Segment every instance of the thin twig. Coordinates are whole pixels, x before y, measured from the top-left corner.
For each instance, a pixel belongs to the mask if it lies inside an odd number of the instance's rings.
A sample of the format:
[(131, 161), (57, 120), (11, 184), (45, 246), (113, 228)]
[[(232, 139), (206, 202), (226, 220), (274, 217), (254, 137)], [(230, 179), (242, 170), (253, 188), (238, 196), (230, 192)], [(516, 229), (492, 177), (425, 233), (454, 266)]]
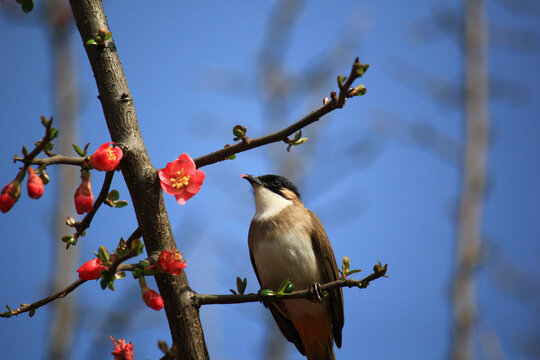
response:
[[(64, 297), (88, 280), (78, 279), (59, 292), (31, 304), (25, 304), (17, 309), (1, 313), (0, 316), (5, 317), (9, 317), (34, 310), (35, 310), (57, 299)], [(132, 271), (141, 266), (138, 263), (134, 264), (123, 264), (124, 261), (137, 255), (134, 250), (129, 252), (123, 256), (115, 259), (109, 268), (109, 271), (114, 269), (114, 272), (127, 271)], [(135, 239), (141, 236), (141, 232), (140, 228), (137, 228), (128, 239), (128, 245)]]
[[(353, 96), (350, 87), (356, 79), (360, 77), (357, 72), (357, 65), (360, 59), (356, 58), (351, 70), (350, 74), (346, 81), (340, 89), (339, 96), (332, 92), (332, 100), (322, 106), (304, 117), (295, 123), (281, 130), (271, 134), (257, 138), (249, 139), (202, 156), (195, 159), (194, 160), (198, 169), (199, 168), (222, 161), (235, 154), (266, 145), (271, 143), (283, 141), (287, 143), (288, 137), (303, 128), (318, 120), (323, 116), (335, 110), (344, 106), (347, 98)], [(40, 158), (32, 160), (32, 164), (43, 165), (57, 164), (84, 165), (85, 157), (71, 157), (59, 155), (55, 155), (48, 158)], [(16, 156), (15, 160), (22, 161), (24, 160)]]
[(320, 119), (323, 116), (338, 108), (343, 108), (346, 98), (351, 96), (349, 89), (354, 80), (358, 78), (357, 69), (358, 59), (357, 57), (352, 67), (351, 74), (344, 85), (340, 89), (339, 97), (336, 97), (336, 101), (331, 101), (317, 109), (295, 123), (277, 132), (257, 138), (250, 139), (245, 142), (243, 141), (238, 143), (199, 157), (194, 160), (198, 168), (222, 161), (235, 154), (268, 144), (281, 141), (287, 142), (289, 136), (301, 129)]
[(46, 166), (56, 164), (60, 164), (82, 166), (85, 162), (87, 157), (76, 157), (61, 155), (54, 155), (47, 158), (36, 158), (28, 161), (21, 157), (17, 156), (14, 157), (14, 161), (19, 161), (24, 162), (29, 164), (40, 165), (44, 165)]
[(32, 165), (34, 159), (44, 148), (51, 140), (52, 121), (52, 117), (48, 125), (46, 125), (46, 132), (44, 136), (36, 147), (21, 160), (25, 163), (25, 168), (27, 168), (31, 163)]
[[(308, 298), (312, 295), (309, 289), (296, 291), (283, 296), (264, 296), (259, 293), (241, 294), (212, 295), (200, 294), (194, 294), (194, 303), (199, 307), (203, 305), (218, 304), (234, 304), (252, 302), (271, 301), (304, 298)], [(327, 283), (320, 286), (321, 291), (326, 291), (342, 287), (353, 287), (366, 288), (370, 282), (384, 276), (385, 278), (386, 270), (373, 272), (373, 273), (361, 280), (349, 279), (342, 279)]]
[(132, 234), (127, 241), (126, 244), (130, 249), (127, 253), (122, 256), (116, 257), (112, 263), (109, 267), (108, 271), (111, 273), (115, 273), (118, 271), (122, 271), (126, 270), (129, 271), (134, 269), (124, 267), (122, 270), (118, 270), (119, 266), (125, 261), (136, 256), (138, 256), (137, 249), (131, 246), (134, 240), (142, 235), (142, 231), (138, 227)]
[(54, 294), (31, 304), (26, 304), (17, 309), (5, 312), (0, 314), (0, 316), (5, 317), (9, 317), (34, 310), (35, 310), (57, 299), (65, 297), (68, 294), (87, 281), (87, 280), (78, 279), (69, 285), (64, 289)]

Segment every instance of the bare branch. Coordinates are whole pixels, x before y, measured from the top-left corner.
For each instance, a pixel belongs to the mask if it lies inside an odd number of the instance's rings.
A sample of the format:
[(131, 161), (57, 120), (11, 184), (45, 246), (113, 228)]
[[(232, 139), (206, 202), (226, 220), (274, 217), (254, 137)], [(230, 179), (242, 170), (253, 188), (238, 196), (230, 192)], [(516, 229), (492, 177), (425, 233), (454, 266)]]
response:
[(49, 165), (58, 164), (75, 165), (80, 166), (84, 165), (86, 158), (84, 157), (75, 157), (60, 155), (55, 155), (47, 158), (35, 158), (30, 161), (26, 161), (24, 158), (17, 156), (14, 157), (14, 161), (28, 162), (26, 163), (30, 164), (39, 165), (43, 165), (47, 166)]
[(65, 297), (68, 294), (87, 281), (87, 280), (78, 279), (69, 285), (64, 289), (54, 294), (31, 304), (25, 304), (19, 308), (14, 310), (8, 311), (0, 314), (0, 316), (5, 317), (9, 317), (34, 310), (35, 310), (57, 299)]
[(303, 128), (318, 120), (323, 116), (338, 108), (342, 108), (346, 102), (346, 98), (354, 96), (349, 88), (356, 79), (361, 76), (357, 72), (357, 67), (359, 62), (357, 57), (352, 67), (351, 73), (347, 80), (340, 90), (339, 97), (334, 93), (333, 100), (320, 107), (295, 123), (281, 130), (271, 134), (257, 138), (252, 139), (248, 139), (231, 146), (221, 149), (194, 159), (197, 168), (199, 168), (227, 159), (229, 156), (268, 144), (281, 141), (288, 142), (288, 137)]
[[(241, 294), (214, 295), (194, 294), (193, 299), (194, 303), (199, 307), (203, 305), (218, 304), (234, 304), (251, 302), (272, 301), (305, 298), (309, 298), (311, 294), (310, 289), (305, 289), (307, 290), (295, 291), (285, 296), (264, 296), (259, 293)], [(379, 271), (375, 271), (371, 274), (363, 279), (359, 280), (351, 279), (342, 279), (327, 283), (320, 286), (321, 291), (326, 291), (342, 287), (353, 287), (366, 288), (370, 282), (381, 277), (386, 277), (386, 268)]]

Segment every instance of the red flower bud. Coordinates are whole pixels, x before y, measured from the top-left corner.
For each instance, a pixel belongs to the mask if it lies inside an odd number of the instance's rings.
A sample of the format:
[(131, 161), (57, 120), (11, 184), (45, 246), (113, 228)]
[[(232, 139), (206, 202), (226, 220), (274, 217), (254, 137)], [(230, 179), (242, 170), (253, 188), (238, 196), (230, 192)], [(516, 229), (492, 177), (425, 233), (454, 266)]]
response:
[(16, 179), (11, 182), (3, 188), (0, 194), (0, 212), (5, 213), (11, 209), (20, 196), (20, 189), (23, 176), (18, 175)]
[(90, 172), (86, 170), (82, 170), (81, 173), (82, 182), (76, 191), (74, 197), (75, 203), (75, 207), (78, 214), (88, 213), (92, 208), (94, 200), (91, 187), (90, 180)]
[(126, 343), (126, 339), (120, 339), (116, 342), (112, 336), (110, 338), (113, 343), (114, 347), (114, 351), (110, 353), (114, 356), (114, 360), (133, 360), (134, 358), (133, 350), (133, 346), (132, 342)]
[(183, 260), (181, 254), (176, 250), (163, 250), (159, 256), (158, 262), (157, 262), (156, 266), (159, 271), (175, 275), (179, 275), (187, 265)]
[(139, 277), (139, 283), (141, 288), (142, 296), (143, 300), (147, 306), (157, 311), (159, 311), (164, 307), (164, 303), (162, 298), (159, 293), (155, 291), (150, 289), (146, 284), (144, 276)]
[(102, 261), (98, 258), (94, 258), (81, 266), (77, 271), (79, 274), (79, 278), (83, 280), (92, 280), (99, 279), (102, 271), (107, 269), (107, 266), (103, 265)]
[(35, 172), (33, 168), (29, 167), (28, 170), (28, 175), (29, 175), (27, 183), (27, 189), (29, 197), (35, 199), (39, 199), (42, 195), (44, 191), (44, 185), (43, 181)]
[(147, 306), (157, 311), (159, 311), (164, 307), (164, 303), (162, 297), (156, 291), (149, 289), (147, 291), (143, 293), (143, 299)]
[(109, 142), (104, 144), (103, 144), (91, 155), (90, 162), (93, 167), (97, 170), (102, 171), (110, 171), (115, 170), (118, 166), (123, 156), (123, 152), (121, 148), (115, 146), (114, 142)]

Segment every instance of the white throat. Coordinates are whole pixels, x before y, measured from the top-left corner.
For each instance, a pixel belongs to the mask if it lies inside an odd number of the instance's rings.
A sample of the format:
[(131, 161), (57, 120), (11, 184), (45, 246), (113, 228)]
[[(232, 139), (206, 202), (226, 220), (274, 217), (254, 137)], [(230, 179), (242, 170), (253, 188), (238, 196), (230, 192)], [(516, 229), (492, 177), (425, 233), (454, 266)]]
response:
[(278, 214), (282, 210), (286, 207), (294, 203), (290, 200), (286, 199), (283, 197), (262, 186), (256, 185), (254, 187), (255, 197), (256, 211), (253, 219), (258, 220), (262, 220), (270, 218)]

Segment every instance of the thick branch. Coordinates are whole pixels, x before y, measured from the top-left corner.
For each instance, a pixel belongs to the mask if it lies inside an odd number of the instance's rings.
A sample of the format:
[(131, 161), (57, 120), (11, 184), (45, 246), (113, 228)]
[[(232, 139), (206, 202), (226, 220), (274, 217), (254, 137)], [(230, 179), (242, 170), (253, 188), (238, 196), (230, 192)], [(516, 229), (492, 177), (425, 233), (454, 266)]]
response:
[(350, 87), (356, 78), (360, 77), (356, 71), (359, 61), (357, 57), (352, 67), (351, 73), (346, 82), (341, 88), (339, 96), (333, 96), (333, 101), (330, 101), (316, 110), (307, 115), (295, 123), (277, 132), (264, 136), (240, 142), (236, 144), (213, 152), (194, 159), (197, 168), (212, 164), (227, 159), (229, 156), (268, 144), (282, 141), (287, 142), (288, 137), (303, 128), (318, 120), (323, 116), (335, 110), (344, 106), (347, 97), (353, 97)]
[[(130, 194), (137, 220), (142, 232), (146, 250), (149, 254), (167, 249), (177, 248), (167, 214), (156, 170), (152, 165), (140, 131), (130, 90), (113, 39), (105, 41), (104, 45), (84, 45), (95, 78), (104, 114), (112, 140), (125, 151), (120, 167)], [(209, 359), (197, 307), (193, 306), (190, 298), (191, 290), (184, 272), (178, 276), (159, 274), (155, 276), (159, 291), (163, 299), (174, 345), (178, 350), (178, 357), (184, 359)], [(84, 44), (95, 36), (99, 29), (109, 29), (101, 0), (69, 0), (71, 5), (76, 24)]]
[[(272, 301), (303, 298), (307, 299), (312, 295), (309, 289), (305, 289), (307, 290), (295, 291), (284, 296), (264, 296), (259, 293), (255, 294), (238, 294), (216, 295), (195, 294), (192, 299), (198, 306), (214, 304), (234, 304), (251, 302)], [(321, 291), (326, 291), (342, 287), (353, 287), (366, 288), (370, 282), (384, 276), (385, 278), (386, 270), (382, 271), (377, 271), (360, 280), (348, 279), (342, 279), (332, 282), (320, 285)]]

